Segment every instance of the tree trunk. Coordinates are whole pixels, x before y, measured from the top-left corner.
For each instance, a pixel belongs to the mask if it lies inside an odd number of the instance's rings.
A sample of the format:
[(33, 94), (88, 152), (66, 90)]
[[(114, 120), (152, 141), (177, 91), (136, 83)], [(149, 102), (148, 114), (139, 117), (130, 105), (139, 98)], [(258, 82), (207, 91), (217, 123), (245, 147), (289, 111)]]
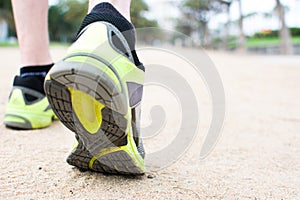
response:
[(276, 0), (276, 6), (278, 14), (279, 21), (281, 25), (279, 33), (281, 43), (280, 46), (280, 50), (281, 54), (285, 54), (285, 55), (289, 54), (293, 54), (293, 49), (291, 41), (291, 37), (290, 32), (286, 24), (285, 20), (285, 16), (284, 9), (280, 1), (281, 0)]
[(239, 4), (239, 9), (240, 17), (238, 22), (239, 32), (238, 46), (238, 50), (242, 52), (246, 52), (246, 39), (243, 29), (243, 21), (244, 17), (242, 11), (242, 5), (241, 0), (238, 0)]
[(224, 49), (227, 50), (228, 48), (229, 38), (230, 32), (229, 34), (230, 26), (230, 21), (231, 23), (230, 14), (230, 7), (231, 3), (228, 3), (226, 9), (227, 21), (225, 25), (225, 29), (224, 32), (225, 30), (224, 43)]
[(1, 18), (0, 16), (0, 42), (4, 42), (7, 41), (8, 35), (8, 24), (6, 20)]
[(210, 46), (210, 35), (208, 25), (208, 23), (204, 23), (204, 32), (203, 45), (205, 48), (209, 48)]
[(210, 35), (208, 27), (208, 23), (206, 22), (202, 22), (204, 21), (200, 22), (199, 27), (199, 36), (201, 43), (202, 47), (207, 48), (209, 47), (210, 41), (209, 42), (210, 38)]

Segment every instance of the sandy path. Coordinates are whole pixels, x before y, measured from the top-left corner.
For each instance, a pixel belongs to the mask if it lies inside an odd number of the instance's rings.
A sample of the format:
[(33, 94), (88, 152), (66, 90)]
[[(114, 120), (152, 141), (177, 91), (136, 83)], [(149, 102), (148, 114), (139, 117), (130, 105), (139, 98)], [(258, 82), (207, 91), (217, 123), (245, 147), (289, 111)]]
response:
[[(0, 129), (0, 199), (134, 199), (264, 199), (300, 199), (300, 193), (300, 77), (300, 57), (258, 56), (244, 56), (216, 53), (209, 53), (210, 56), (217, 67), (223, 80), (227, 99), (227, 116), (221, 138), (213, 152), (203, 161), (197, 162), (201, 137), (198, 138), (186, 156), (173, 165), (158, 172), (150, 173), (155, 177), (151, 180), (146, 176), (136, 179), (114, 176), (109, 176), (87, 172), (82, 173), (68, 165), (65, 161), (69, 148), (72, 144), (73, 137), (71, 133), (58, 122), (54, 122), (49, 128), (35, 131), (15, 131), (6, 129), (1, 122)], [(11, 85), (13, 74), (17, 73), (17, 67), (19, 58), (18, 51), (14, 48), (0, 48), (1, 64), (2, 70), (0, 74), (0, 119), (2, 123), (5, 106)], [(56, 60), (63, 56), (65, 48), (52, 48)], [(151, 141), (145, 140), (148, 151), (152, 151)], [(188, 50), (190, 54), (198, 55), (196, 50)], [(205, 119), (202, 127), (207, 127)]]

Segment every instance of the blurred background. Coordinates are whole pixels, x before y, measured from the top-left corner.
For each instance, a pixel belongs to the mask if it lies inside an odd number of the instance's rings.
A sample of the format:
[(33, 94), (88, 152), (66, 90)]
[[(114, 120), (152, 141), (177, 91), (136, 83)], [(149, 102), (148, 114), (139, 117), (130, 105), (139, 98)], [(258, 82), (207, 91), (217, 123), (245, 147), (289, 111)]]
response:
[[(190, 37), (184, 37), (175, 34), (174, 37), (166, 38), (159, 34), (155, 34), (150, 31), (146, 37), (146, 42), (152, 44), (164, 44), (180, 46), (192, 46), (196, 47), (200, 45), (207, 49), (242, 52), (248, 52), (264, 54), (300, 54), (300, 0), (132, 0), (131, 14), (133, 23), (137, 28), (152, 27), (157, 27), (170, 30), (175, 30)], [(71, 43), (81, 22), (87, 11), (87, 0), (49, 0), (49, 32), (52, 45), (63, 44)], [(6, 46), (17, 45), (16, 33), (15, 29), (10, 0), (1, 0), (0, 5), (0, 46)]]

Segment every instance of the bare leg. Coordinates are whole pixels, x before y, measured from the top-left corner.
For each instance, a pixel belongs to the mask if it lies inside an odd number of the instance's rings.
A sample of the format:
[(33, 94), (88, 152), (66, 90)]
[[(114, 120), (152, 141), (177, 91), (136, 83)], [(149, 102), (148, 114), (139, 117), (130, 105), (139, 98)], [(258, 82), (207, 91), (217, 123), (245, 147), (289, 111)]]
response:
[(16, 25), (19, 44), (21, 55), (21, 66), (26, 66), (43, 65), (52, 63), (49, 50), (48, 22), (48, 0), (12, 0), (15, 21)]
[(105, 2), (111, 3), (126, 19), (130, 21), (130, 8), (131, 0), (105, 0), (107, 1), (99, 0), (90, 0), (89, 3), (89, 11), (91, 11), (93, 7), (100, 3)]

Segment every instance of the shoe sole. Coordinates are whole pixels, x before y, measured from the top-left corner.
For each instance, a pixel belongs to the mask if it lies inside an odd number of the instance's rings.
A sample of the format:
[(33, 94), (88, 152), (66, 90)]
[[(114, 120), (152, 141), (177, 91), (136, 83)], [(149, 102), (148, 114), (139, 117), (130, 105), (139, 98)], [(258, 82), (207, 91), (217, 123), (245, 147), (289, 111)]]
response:
[[(50, 104), (53, 110), (62, 123), (72, 131), (82, 140), (85, 147), (93, 157), (90, 159), (86, 152), (79, 150), (73, 154), (69, 161), (73, 165), (84, 168), (88, 167), (93, 170), (99, 172), (117, 174), (144, 175), (144, 162), (138, 152), (132, 136), (132, 129), (130, 121), (131, 110), (124, 89), (123, 83), (119, 81), (121, 88), (117, 88), (112, 78), (104, 71), (86, 63), (62, 61), (54, 66), (50, 74), (50, 80), (45, 80), (45, 90)], [(90, 122), (86, 122), (82, 119), (87, 117), (83, 112), (87, 107), (96, 109), (92, 115), (90, 120), (95, 122), (90, 124), (92, 128), (87, 125)], [(100, 114), (101, 121), (96, 119)]]

